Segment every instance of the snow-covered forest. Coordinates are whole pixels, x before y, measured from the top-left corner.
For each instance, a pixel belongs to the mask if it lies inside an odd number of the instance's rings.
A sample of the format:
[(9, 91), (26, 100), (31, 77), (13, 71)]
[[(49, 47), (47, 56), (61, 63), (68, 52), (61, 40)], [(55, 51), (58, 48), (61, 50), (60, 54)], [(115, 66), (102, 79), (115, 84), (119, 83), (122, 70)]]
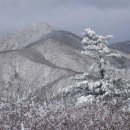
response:
[[(129, 76), (126, 72), (126, 68), (118, 67), (111, 62), (111, 57), (120, 60), (122, 56), (118, 51), (111, 49), (107, 46), (108, 40), (113, 37), (110, 35), (105, 36), (97, 35), (96, 32), (90, 29), (85, 29), (85, 32), (83, 34), (83, 38), (80, 43), (82, 49), (79, 53), (84, 59), (89, 57), (94, 60), (89, 67), (85, 71), (81, 73), (73, 71), (67, 70), (72, 73), (69, 80), (65, 80), (66, 86), (63, 88), (61, 83), (59, 88), (54, 87), (53, 91), (58, 93), (54, 96), (52, 91), (51, 95), (49, 100), (47, 96), (44, 100), (38, 100), (39, 95), (35, 95), (36, 91), (30, 89), (30, 91), (24, 91), (24, 89), (18, 89), (15, 94), (15, 98), (10, 95), (14, 94), (9, 87), (7, 97), (0, 97), (0, 130), (130, 130), (130, 85)], [(14, 77), (17, 77), (6, 84), (8, 87), (17, 83), (19, 84), (19, 87), (21, 87), (24, 81), (20, 78), (17, 72)], [(70, 78), (72, 83), (74, 84), (69, 85), (68, 86), (66, 82), (70, 82)], [(75, 36), (71, 34), (71, 37), (74, 41)], [(32, 54), (26, 52), (26, 57), (27, 56)], [(64, 35), (60, 32), (57, 36)], [(67, 71), (63, 67), (58, 68)], [(54, 37), (54, 33), (50, 35)], [(58, 67), (56, 64), (54, 68)], [(46, 92), (42, 95), (48, 94)], [(35, 50), (35, 54), (38, 54)], [(48, 62), (47, 65), (51, 65)], [(50, 91), (47, 89), (46, 87), (46, 91)], [(69, 78), (68, 76), (64, 78)], [(42, 89), (39, 90), (42, 91)]]

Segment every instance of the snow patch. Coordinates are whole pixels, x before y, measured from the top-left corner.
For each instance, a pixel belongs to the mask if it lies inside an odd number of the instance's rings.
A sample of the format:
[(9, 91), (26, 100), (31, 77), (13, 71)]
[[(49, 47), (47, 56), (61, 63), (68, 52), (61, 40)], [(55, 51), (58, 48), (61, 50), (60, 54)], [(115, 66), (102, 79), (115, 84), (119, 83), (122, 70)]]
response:
[(91, 102), (95, 101), (95, 99), (93, 95), (89, 95), (87, 96), (81, 96), (81, 97), (77, 99), (77, 104), (81, 104), (86, 102), (89, 103), (93, 103)]

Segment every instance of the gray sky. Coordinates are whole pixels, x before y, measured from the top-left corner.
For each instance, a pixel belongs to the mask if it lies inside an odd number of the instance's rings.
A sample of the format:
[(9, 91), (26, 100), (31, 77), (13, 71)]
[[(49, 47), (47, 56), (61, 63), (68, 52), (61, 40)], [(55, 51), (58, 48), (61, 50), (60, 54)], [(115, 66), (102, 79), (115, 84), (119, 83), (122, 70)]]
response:
[(84, 28), (89, 27), (93, 29), (100, 34), (110, 34), (114, 35), (114, 38), (112, 42), (114, 42), (130, 40), (130, 0), (0, 0), (0, 34), (5, 34), (20, 28), (26, 25), (34, 23), (43, 22), (50, 24), (50, 25), (58, 27), (62, 29), (70, 31), (76, 34), (81, 35), (81, 32), (83, 32)]

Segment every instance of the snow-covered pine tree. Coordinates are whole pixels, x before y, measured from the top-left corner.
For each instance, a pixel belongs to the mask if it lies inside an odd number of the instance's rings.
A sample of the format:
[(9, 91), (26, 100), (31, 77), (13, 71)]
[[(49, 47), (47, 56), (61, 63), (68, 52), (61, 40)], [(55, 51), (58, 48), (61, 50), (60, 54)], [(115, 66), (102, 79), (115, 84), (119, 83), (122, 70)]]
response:
[(106, 43), (107, 45), (108, 40), (112, 38), (114, 36), (110, 35), (102, 36), (101, 35), (97, 35), (95, 31), (88, 28), (87, 28), (83, 34), (83, 40), (80, 42), (83, 44), (85, 51), (84, 53), (87, 54), (95, 56), (93, 53), (93, 51), (94, 49), (97, 53), (98, 51), (99, 59), (99, 65), (101, 77), (104, 78), (104, 70), (103, 68), (106, 63), (105, 59), (103, 57), (107, 54), (111, 53), (111, 50), (107, 47)]
[[(69, 88), (63, 89), (64, 96), (69, 94), (71, 98), (72, 97), (77, 98), (77, 102), (81, 104), (83, 102), (95, 102), (99, 101), (102, 103), (113, 102), (116, 104), (123, 102), (125, 101), (122, 99), (128, 99), (130, 94), (129, 93), (130, 87), (128, 80), (127, 82), (127, 77), (125, 71), (125, 69), (119, 69), (112, 65), (108, 59), (108, 57), (112, 56), (120, 58), (119, 57), (121, 56), (118, 53), (113, 51), (107, 47), (107, 43), (110, 38), (112, 38), (112, 35), (102, 36), (96, 34), (95, 31), (89, 29), (85, 29), (85, 33), (83, 33), (83, 39), (81, 43), (83, 44), (84, 50), (83, 52), (82, 50), (82, 54), (87, 56), (92, 57), (97, 59), (97, 63), (93, 63), (91, 68), (90, 66), (90, 69), (88, 73), (87, 70), (84, 74), (79, 76), (78, 78), (79, 82), (76, 85), (68, 87)], [(93, 75), (91, 76), (93, 70), (95, 70), (95, 68), (99, 68), (97, 69), (96, 70), (98, 75), (99, 73), (100, 74), (100, 78), (97, 78), (96, 81), (93, 77)]]
[(94, 51), (98, 52), (99, 58), (98, 57), (99, 66), (99, 70), (101, 75), (101, 79), (95, 82), (95, 81), (88, 82), (87, 84), (88, 88), (93, 88), (93, 93), (97, 94), (95, 95), (100, 95), (99, 97), (106, 99), (110, 99), (110, 98), (116, 102), (119, 98), (123, 98), (127, 99), (129, 94), (130, 86), (129, 81), (127, 81), (127, 79), (126, 74), (124, 69), (119, 69), (111, 65), (111, 63), (107, 60), (106, 56), (111, 56), (120, 57), (120, 54), (115, 53), (117, 52), (112, 52), (107, 46), (108, 40), (112, 38), (113, 37), (112, 35), (108, 35), (104, 36), (98, 35), (93, 30), (89, 29), (85, 29), (85, 31), (83, 34), (83, 40), (80, 42), (83, 44), (85, 51), (81, 53), (95, 57), (97, 56), (93, 53)]

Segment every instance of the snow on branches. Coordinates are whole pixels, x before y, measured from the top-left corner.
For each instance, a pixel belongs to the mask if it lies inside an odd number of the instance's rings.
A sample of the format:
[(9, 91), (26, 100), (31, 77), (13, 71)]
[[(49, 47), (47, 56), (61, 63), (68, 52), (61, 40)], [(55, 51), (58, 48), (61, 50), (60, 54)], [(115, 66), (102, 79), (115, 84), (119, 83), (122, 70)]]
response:
[(89, 44), (93, 45), (101, 43), (108, 43), (106, 42), (110, 39), (114, 37), (112, 35), (100, 36), (102, 35), (97, 35), (95, 31), (88, 28), (84, 30), (86, 31), (82, 34), (84, 37), (81, 43), (83, 43), (85, 45), (91, 45)]
[[(97, 35), (96, 32), (88, 28), (89, 29), (85, 29), (85, 31), (83, 34), (83, 40), (80, 42), (82, 43), (84, 47), (84, 51), (80, 52), (84, 55), (97, 58), (98, 69), (97, 70), (101, 76), (100, 77), (97, 81), (96, 79), (96, 81), (91, 78), (92, 79), (87, 79), (87, 76), (91, 75), (93, 69), (96, 70), (95, 64), (97, 66), (95, 62), (93, 63), (88, 75), (86, 76), (86, 80), (83, 79), (82, 83), (85, 83), (85, 85), (79, 85), (78, 87), (83, 89), (86, 90), (86, 95), (82, 95), (76, 100), (80, 103), (86, 102), (90, 102), (96, 97), (95, 99), (101, 99), (102, 101), (108, 99), (109, 101), (111, 100), (115, 100), (117, 101), (120, 97), (121, 101), (124, 97), (127, 99), (130, 92), (129, 91), (130, 88), (128, 84), (129, 84), (125, 77), (126, 74), (124, 69), (119, 69), (111, 65), (111, 64), (107, 57), (114, 57), (112, 56), (119, 58), (121, 57), (120, 54), (111, 51), (107, 46), (108, 40), (112, 38), (114, 36), (108, 35), (105, 36)], [(84, 81), (88, 80), (87, 81), (87, 82)]]
[(91, 50), (96, 50), (103, 53), (105, 52), (108, 53), (110, 52), (110, 49), (105, 45), (109, 42), (107, 41), (113, 37), (112, 35), (101, 36), (103, 35), (97, 35), (96, 32), (88, 28), (86, 29), (85, 30), (83, 34), (82, 33), (83, 37), (83, 40), (81, 42), (83, 45), (85, 49), (85, 51), (86, 49), (88, 53), (90, 49)]

